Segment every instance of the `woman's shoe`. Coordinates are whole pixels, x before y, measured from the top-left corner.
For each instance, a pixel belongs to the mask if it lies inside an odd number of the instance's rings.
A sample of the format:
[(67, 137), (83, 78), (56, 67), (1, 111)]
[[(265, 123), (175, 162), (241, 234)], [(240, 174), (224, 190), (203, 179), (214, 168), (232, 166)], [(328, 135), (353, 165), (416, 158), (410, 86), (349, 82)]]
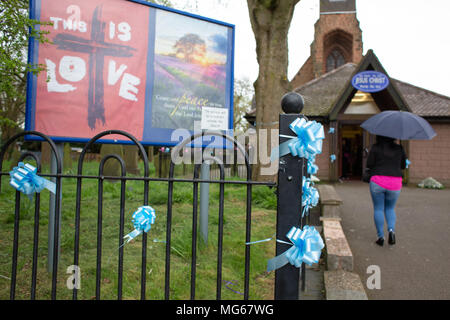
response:
[(391, 246), (392, 245), (396, 243), (395, 235), (396, 234), (392, 231), (389, 232), (389, 237), (388, 242)]
[(383, 246), (384, 242), (384, 238), (380, 237), (382, 238), (378, 238), (375, 242), (377, 245), (382, 246)]

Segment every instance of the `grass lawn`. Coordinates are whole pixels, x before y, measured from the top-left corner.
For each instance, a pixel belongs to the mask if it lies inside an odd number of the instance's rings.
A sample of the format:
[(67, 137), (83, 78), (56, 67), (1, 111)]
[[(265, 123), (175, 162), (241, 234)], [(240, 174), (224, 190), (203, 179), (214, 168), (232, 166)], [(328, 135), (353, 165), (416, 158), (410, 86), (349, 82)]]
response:
[[(244, 283), (246, 204), (246, 185), (225, 185), (224, 226), (222, 280), (222, 299), (243, 299)], [(174, 183), (170, 279), (170, 299), (190, 299), (190, 292), (192, 219), (193, 183)], [(98, 184), (96, 179), (83, 179), (82, 187), (79, 266), (81, 273), (81, 287), (78, 293), (78, 299), (95, 299), (97, 246)], [(122, 242), (119, 236), (120, 182), (104, 182), (103, 198), (103, 212), (101, 276), (101, 299), (117, 299), (118, 273), (118, 248)], [(146, 299), (164, 299), (165, 254), (166, 224), (168, 182), (149, 182), (149, 203), (156, 211), (156, 220), (148, 234)], [(216, 299), (218, 213), (219, 209), (219, 184), (210, 184), (209, 240), (205, 245), (200, 237), (198, 243), (197, 258), (196, 299)], [(66, 269), (73, 264), (76, 193), (76, 178), (64, 178), (61, 225), (61, 249), (58, 272), (57, 299), (72, 299), (72, 291), (67, 288), (66, 282), (70, 275)], [(15, 189), (9, 186), (9, 176), (2, 176), (0, 199), (0, 299), (9, 299), (14, 223)], [(21, 195), (20, 225), (16, 293), (16, 299), (30, 299), (34, 218), (34, 202)], [(274, 285), (274, 272), (266, 273), (267, 260), (275, 256), (275, 240), (251, 245), (250, 299), (264, 300), (273, 299)], [(273, 237), (276, 229), (276, 198), (272, 190), (266, 186), (253, 186), (251, 241)], [(47, 273), (48, 220), (49, 192), (45, 189), (41, 194), (41, 206), (39, 222), (38, 266), (36, 299), (50, 299), (51, 287), (51, 274)], [(123, 285), (123, 299), (140, 299), (142, 235), (124, 246)], [(143, 204), (143, 181), (126, 181), (125, 221), (124, 234), (134, 230), (131, 220), (132, 213)], [(83, 174), (98, 175), (98, 162), (85, 162)], [(72, 168), (65, 169), (65, 173), (75, 173), (76, 162)], [(155, 177), (154, 168), (151, 163), (151, 177)], [(5, 163), (2, 170), (7, 171), (9, 164)]]

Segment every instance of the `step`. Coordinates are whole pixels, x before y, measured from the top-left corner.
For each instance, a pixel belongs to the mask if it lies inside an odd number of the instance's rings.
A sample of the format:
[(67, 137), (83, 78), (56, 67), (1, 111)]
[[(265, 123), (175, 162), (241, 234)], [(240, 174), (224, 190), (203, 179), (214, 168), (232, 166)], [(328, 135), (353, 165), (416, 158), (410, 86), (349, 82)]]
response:
[(322, 219), (324, 240), (326, 248), (327, 256), (327, 270), (331, 271), (340, 269), (348, 271), (353, 271), (353, 255), (344, 233), (340, 222), (336, 219)]
[(363, 284), (358, 274), (350, 272), (343, 270), (337, 270), (333, 271), (324, 271), (325, 294), (327, 300), (368, 300)]

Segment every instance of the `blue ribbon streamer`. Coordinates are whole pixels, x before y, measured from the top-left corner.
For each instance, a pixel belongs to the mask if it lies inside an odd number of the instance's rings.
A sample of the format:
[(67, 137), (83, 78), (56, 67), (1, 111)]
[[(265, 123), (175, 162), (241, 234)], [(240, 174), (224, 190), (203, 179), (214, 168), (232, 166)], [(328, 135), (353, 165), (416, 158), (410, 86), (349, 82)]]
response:
[(140, 235), (141, 233), (150, 231), (151, 224), (154, 224), (156, 216), (155, 211), (151, 206), (140, 206), (138, 210), (133, 213), (132, 217), (132, 221), (135, 229), (123, 238), (128, 240), (125, 243), (131, 242), (130, 241)]
[(302, 184), (302, 204), (303, 208), (302, 217), (306, 214), (307, 214), (310, 208), (314, 207), (318, 204), (319, 198), (319, 194), (317, 189), (313, 187), (315, 185), (314, 184), (310, 178), (307, 178), (303, 177)]
[(315, 157), (311, 157), (311, 159), (308, 159), (307, 164), (307, 173), (311, 175), (313, 175), (317, 174), (319, 168), (315, 163)]
[(408, 168), (411, 163), (408, 158), (407, 160), (406, 158), (406, 168)]
[(26, 164), (22, 162), (19, 162), (17, 167), (14, 167), (12, 171), (10, 171), (10, 185), (19, 191), (27, 195), (30, 199), (35, 192), (39, 193), (45, 188), (51, 192), (55, 194), (56, 192), (56, 184), (48, 180), (37, 175), (37, 168), (29, 164)]
[(297, 268), (301, 266), (302, 262), (311, 265), (314, 263), (318, 263), (321, 255), (321, 251), (324, 247), (324, 243), (319, 233), (314, 227), (305, 225), (303, 229), (301, 229), (293, 226), (286, 236), (292, 243), (293, 246), (282, 254), (268, 261), (267, 270), (269, 272), (280, 268), (289, 263)]

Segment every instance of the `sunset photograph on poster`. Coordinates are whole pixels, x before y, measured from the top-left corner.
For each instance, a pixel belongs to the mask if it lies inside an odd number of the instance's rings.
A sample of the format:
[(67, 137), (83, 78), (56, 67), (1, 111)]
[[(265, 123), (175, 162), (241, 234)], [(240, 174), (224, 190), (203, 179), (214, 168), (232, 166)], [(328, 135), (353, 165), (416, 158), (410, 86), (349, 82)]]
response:
[[(158, 10), (156, 17), (155, 62), (155, 72), (152, 109), (152, 127), (179, 129), (184, 126), (190, 130), (194, 130), (194, 121), (200, 121), (202, 107), (208, 107), (226, 108), (227, 60), (228, 36), (227, 29), (205, 21), (198, 20), (187, 22), (187, 17)], [(174, 97), (179, 99), (169, 100)]]

